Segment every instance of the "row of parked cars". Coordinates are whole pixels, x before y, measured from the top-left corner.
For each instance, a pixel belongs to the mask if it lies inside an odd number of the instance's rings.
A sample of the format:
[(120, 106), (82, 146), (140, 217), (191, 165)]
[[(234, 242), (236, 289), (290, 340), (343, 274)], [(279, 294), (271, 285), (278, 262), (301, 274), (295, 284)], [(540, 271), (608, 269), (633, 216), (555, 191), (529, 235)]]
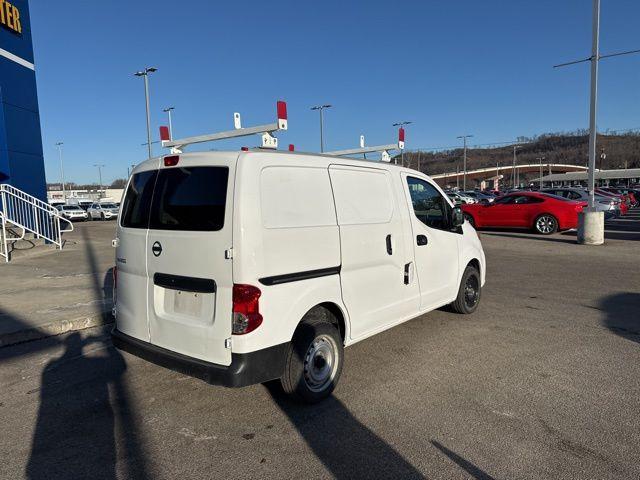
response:
[[(535, 191), (518, 189), (510, 190), (505, 193), (493, 191), (468, 191), (464, 192), (446, 191), (447, 195), (463, 210), (466, 220), (477, 228), (490, 227), (531, 229), (541, 234), (551, 234), (557, 231), (577, 228), (578, 213), (588, 205), (588, 191), (580, 187), (553, 187)], [(625, 215), (629, 209), (637, 207), (640, 201), (640, 189), (624, 187), (602, 187), (595, 190), (595, 208), (605, 213), (605, 220)]]
[(70, 221), (103, 220), (107, 220), (116, 219), (118, 216), (119, 204), (113, 203), (93, 203), (84, 208), (84, 205), (70, 205), (66, 204), (62, 205), (56, 205), (55, 207), (60, 213), (62, 217)]

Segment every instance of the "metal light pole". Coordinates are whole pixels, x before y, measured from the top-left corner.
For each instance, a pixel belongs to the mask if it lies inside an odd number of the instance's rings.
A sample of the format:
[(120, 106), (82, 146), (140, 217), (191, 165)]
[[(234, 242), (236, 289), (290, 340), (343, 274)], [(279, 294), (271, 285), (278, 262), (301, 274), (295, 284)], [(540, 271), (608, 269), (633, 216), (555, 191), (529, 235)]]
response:
[(467, 138), (471, 138), (474, 136), (472, 135), (467, 134), (467, 135), (458, 136), (457, 139), (463, 139), (464, 146), (463, 163), (463, 191), (466, 191), (466, 187), (467, 165)]
[(64, 203), (65, 202), (66, 204), (66, 192), (64, 176), (63, 159), (62, 152), (62, 148), (63, 142), (57, 142), (55, 145), (57, 146), (59, 154), (60, 165), (62, 190)]
[(150, 110), (149, 91), (148, 78), (149, 74), (156, 72), (158, 68), (152, 67), (144, 67), (146, 68), (133, 74), (136, 76), (144, 78), (145, 97), (146, 105), (146, 111), (147, 133), (148, 154), (148, 158), (152, 157), (151, 127)]
[(168, 107), (162, 110), (166, 113), (168, 114), (169, 132), (169, 136), (171, 140), (173, 140), (173, 136), (172, 119), (172, 111), (176, 108), (172, 107)]
[(93, 164), (95, 165), (93, 166), (98, 168), (99, 178), (99, 183), (98, 198), (100, 198), (100, 190), (103, 190), (102, 185), (102, 180), (101, 169), (106, 166), (103, 164)]
[(543, 172), (543, 167), (542, 162), (547, 158), (545, 157), (540, 157), (536, 159), (539, 160), (539, 170), (540, 174), (539, 183), (539, 189), (542, 190), (543, 186), (543, 180), (542, 182)]
[(521, 146), (515, 145), (513, 147), (513, 159), (512, 176), (512, 180), (514, 190), (516, 187), (516, 173), (517, 153), (516, 155), (517, 149), (521, 148)]
[[(393, 124), (394, 127), (402, 127), (406, 125), (412, 124), (412, 121), (401, 121), (403, 122), (398, 122)], [(401, 150), (401, 166), (405, 167), (404, 166), (404, 150), (405, 149)]]
[(324, 152), (324, 136), (323, 129), (324, 131), (323, 120), (323, 110), (326, 108), (330, 108), (333, 106), (329, 104), (323, 104), (325, 105), (320, 105), (311, 107), (311, 110), (318, 110), (320, 115), (320, 149), (321, 153)]

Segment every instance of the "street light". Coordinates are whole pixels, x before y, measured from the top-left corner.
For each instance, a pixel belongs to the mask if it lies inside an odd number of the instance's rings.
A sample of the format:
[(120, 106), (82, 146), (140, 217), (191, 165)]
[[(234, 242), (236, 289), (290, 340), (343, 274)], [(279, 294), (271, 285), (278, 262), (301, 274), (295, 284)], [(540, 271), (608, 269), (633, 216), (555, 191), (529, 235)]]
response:
[(99, 178), (99, 183), (98, 198), (100, 198), (100, 190), (103, 190), (102, 185), (102, 180), (101, 169), (106, 166), (103, 164), (94, 164), (93, 166), (98, 168)]
[(463, 165), (463, 191), (466, 191), (466, 187), (467, 165), (467, 138), (472, 138), (473, 136), (474, 135), (467, 134), (466, 135), (462, 135), (457, 137), (457, 139), (463, 139), (464, 144)]
[(140, 77), (144, 77), (145, 98), (146, 104), (146, 120), (147, 124), (148, 156), (150, 159), (152, 156), (151, 129), (149, 91), (148, 78), (149, 74), (156, 72), (158, 70), (154, 67), (146, 67), (144, 70), (136, 72), (134, 75)]
[(542, 175), (543, 177), (543, 169), (542, 162), (547, 159), (546, 158), (545, 156), (541, 157), (537, 158), (538, 161), (539, 159), (539, 166), (540, 174), (539, 185), (539, 189), (542, 190), (543, 186)]
[(516, 168), (517, 158), (516, 153), (518, 149), (522, 148), (522, 147), (518, 145), (514, 145), (513, 148), (513, 156), (512, 177), (512, 186), (515, 190), (516, 186)]
[(66, 192), (64, 176), (63, 160), (62, 153), (62, 148), (63, 142), (57, 142), (55, 145), (57, 146), (59, 154), (60, 165), (61, 175), (61, 179), (63, 198), (63, 199), (66, 204)]
[[(412, 121), (401, 121), (403, 122), (398, 122), (393, 124), (394, 127), (402, 127), (406, 125), (408, 125), (412, 123)], [(404, 166), (404, 150), (405, 149), (401, 150), (401, 165)]]
[(172, 114), (171, 112), (176, 108), (172, 107), (168, 107), (162, 110), (166, 113), (168, 114), (169, 132), (169, 137), (171, 141), (173, 138), (172, 118)]
[(333, 106), (330, 104), (323, 104), (325, 105), (320, 105), (311, 107), (311, 110), (318, 110), (320, 115), (320, 147), (321, 153), (324, 152), (323, 123), (323, 110), (326, 108), (330, 108)]

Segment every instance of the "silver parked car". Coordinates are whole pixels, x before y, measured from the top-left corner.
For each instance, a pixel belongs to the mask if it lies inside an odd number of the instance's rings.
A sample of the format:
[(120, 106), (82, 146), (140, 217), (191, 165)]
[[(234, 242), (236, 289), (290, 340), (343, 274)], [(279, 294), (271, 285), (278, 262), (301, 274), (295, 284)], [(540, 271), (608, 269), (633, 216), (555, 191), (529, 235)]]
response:
[(483, 201), (487, 203), (492, 203), (495, 201), (496, 197), (492, 195), (477, 191), (465, 191), (460, 193), (462, 194), (475, 199), (478, 203), (483, 202)]
[(453, 201), (456, 206), (463, 204), (470, 204), (477, 203), (477, 200), (463, 193), (459, 192), (449, 191), (445, 191), (446, 195)]
[[(556, 188), (546, 188), (541, 190), (541, 192), (560, 196), (572, 200), (588, 202), (589, 198), (587, 190), (575, 187), (560, 187)], [(620, 214), (620, 201), (612, 198), (596, 194), (595, 197), (595, 204), (596, 210), (605, 212), (605, 217), (609, 218)]]
[(104, 220), (115, 219), (118, 217), (119, 207), (113, 203), (94, 203), (88, 208), (87, 212), (91, 220)]

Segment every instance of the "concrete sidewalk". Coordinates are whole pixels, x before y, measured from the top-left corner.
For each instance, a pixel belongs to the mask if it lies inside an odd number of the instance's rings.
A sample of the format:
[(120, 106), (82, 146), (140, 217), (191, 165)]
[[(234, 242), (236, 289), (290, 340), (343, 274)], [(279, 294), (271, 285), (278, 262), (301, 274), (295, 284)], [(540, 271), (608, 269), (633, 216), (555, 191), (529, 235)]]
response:
[(22, 255), (7, 264), (0, 264), (0, 347), (111, 322), (112, 286), (112, 275), (110, 270), (114, 264), (114, 250), (110, 244), (115, 235), (115, 222), (89, 222), (75, 224), (75, 230), (65, 236), (66, 243), (63, 251), (55, 250), (53, 246), (37, 247), (32, 254)]

